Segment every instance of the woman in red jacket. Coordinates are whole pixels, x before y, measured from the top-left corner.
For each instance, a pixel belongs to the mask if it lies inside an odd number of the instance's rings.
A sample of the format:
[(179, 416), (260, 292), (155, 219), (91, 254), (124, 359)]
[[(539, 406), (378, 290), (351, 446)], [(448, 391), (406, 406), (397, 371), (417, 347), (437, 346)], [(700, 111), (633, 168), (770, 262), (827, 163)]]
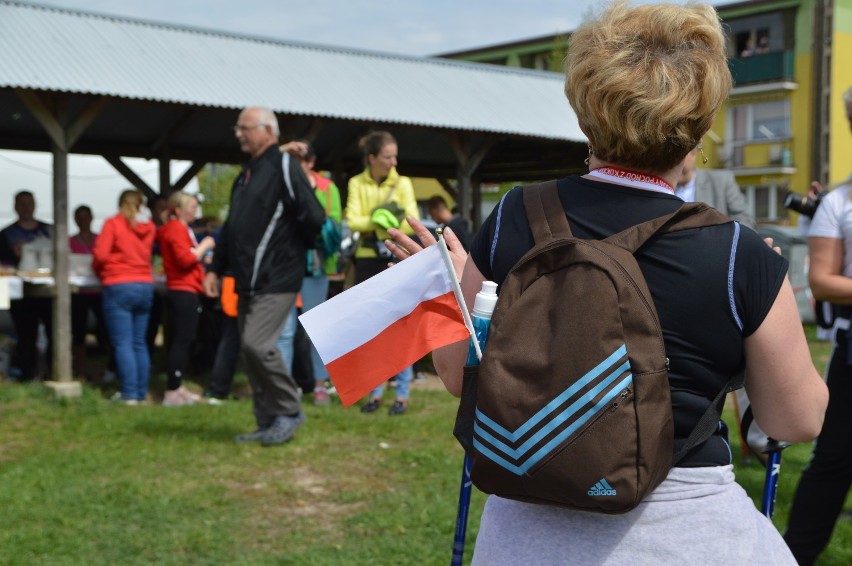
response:
[(124, 190), (119, 197), (119, 214), (106, 220), (92, 250), (93, 258), (93, 267), (103, 287), (102, 308), (110, 339), (114, 349), (115, 360), (121, 383), (121, 400), (128, 405), (136, 405), (145, 400), (147, 394), (150, 365), (150, 360), (145, 338), (153, 297), (153, 280), (151, 264), (151, 253), (156, 231), (149, 215), (144, 212), (145, 199), (141, 192), (134, 190)]
[(167, 388), (163, 401), (163, 406), (182, 406), (196, 403), (202, 398), (188, 390), (182, 385), (182, 375), (188, 361), (191, 345), (195, 336), (201, 306), (200, 295), (203, 291), (204, 270), (202, 264), (205, 254), (216, 246), (212, 236), (206, 237), (199, 243), (189, 225), (196, 217), (198, 210), (198, 200), (193, 196), (179, 191), (172, 194), (169, 200), (170, 220), (158, 229), (157, 236), (166, 277), (167, 297), (171, 343), (169, 349), (167, 367)]

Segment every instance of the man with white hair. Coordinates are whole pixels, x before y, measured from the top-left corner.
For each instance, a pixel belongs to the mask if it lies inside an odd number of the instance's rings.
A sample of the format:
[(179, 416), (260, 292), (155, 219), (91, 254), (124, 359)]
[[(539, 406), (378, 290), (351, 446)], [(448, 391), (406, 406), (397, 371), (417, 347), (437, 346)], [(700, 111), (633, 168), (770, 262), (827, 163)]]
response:
[[(205, 279), (205, 293), (212, 297), (219, 295), (219, 277), (228, 270), (233, 274), (239, 299), (238, 312), (242, 351), (252, 391), (257, 430), (235, 437), (236, 443), (257, 442), (269, 446), (288, 442), (306, 419), (300, 405), (300, 393), (275, 344), (294, 301), (306, 270), (306, 249), (297, 232), (296, 213), (298, 203), (294, 202), (285, 188), (282, 155), (278, 148), (279, 128), (275, 114), (266, 108), (250, 107), (242, 111), (233, 130), (241, 149), (250, 156), (233, 186), (228, 218), (223, 226), (211, 268)], [(288, 171), (292, 185), (304, 184), (311, 191), (298, 159), (292, 159)]]

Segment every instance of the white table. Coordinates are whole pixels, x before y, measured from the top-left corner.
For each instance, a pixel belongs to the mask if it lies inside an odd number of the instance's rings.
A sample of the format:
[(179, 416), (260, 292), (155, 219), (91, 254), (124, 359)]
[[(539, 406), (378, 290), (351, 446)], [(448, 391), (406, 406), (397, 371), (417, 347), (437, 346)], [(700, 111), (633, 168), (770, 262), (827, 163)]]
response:
[(0, 279), (0, 310), (8, 310), (10, 307), (10, 301), (14, 299), (19, 299), (23, 297), (23, 278), (16, 276), (2, 276)]

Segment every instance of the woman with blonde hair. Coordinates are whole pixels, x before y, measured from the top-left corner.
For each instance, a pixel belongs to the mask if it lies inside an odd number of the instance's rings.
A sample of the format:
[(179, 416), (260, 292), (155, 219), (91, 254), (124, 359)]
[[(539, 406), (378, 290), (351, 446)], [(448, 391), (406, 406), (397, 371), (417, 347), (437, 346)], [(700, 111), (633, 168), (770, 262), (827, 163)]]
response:
[(150, 358), (145, 339), (153, 296), (153, 282), (151, 256), (155, 233), (154, 225), (144, 206), (145, 198), (139, 190), (124, 190), (119, 197), (119, 213), (106, 220), (93, 249), (93, 268), (100, 280), (103, 288), (102, 304), (105, 322), (114, 351), (115, 360), (121, 383), (121, 401), (128, 405), (136, 405), (145, 400), (147, 395), (150, 366)]
[(198, 242), (190, 226), (198, 214), (198, 202), (195, 196), (177, 190), (168, 199), (169, 220), (158, 229), (156, 238), (159, 246), (166, 278), (168, 318), (170, 340), (167, 365), (167, 385), (162, 405), (174, 407), (194, 404), (200, 401), (201, 397), (185, 388), (182, 383), (182, 377), (189, 359), (190, 349), (196, 333), (201, 307), (200, 296), (203, 292), (204, 269), (202, 265), (205, 255), (215, 247), (215, 240), (209, 235)]
[[(686, 156), (709, 129), (732, 85), (726, 59), (726, 40), (714, 8), (702, 4), (630, 6), (619, 1), (582, 25), (573, 35), (565, 65), (566, 95), (589, 142), (588, 173), (557, 180), (559, 200), (575, 237), (598, 240), (679, 209), (684, 203), (673, 193)], [(733, 377), (744, 371), (756, 421), (774, 439), (805, 442), (819, 433), (827, 400), (826, 389), (811, 360), (787, 273), (787, 262), (749, 229), (732, 222), (656, 235), (634, 254), (652, 295), (663, 331), (674, 422), (674, 451), (678, 451), (712, 401)], [(734, 479), (726, 428), (721, 421), (713, 435), (687, 453), (639, 506), (621, 515), (606, 515), (491, 496), (486, 500), (473, 559), (473, 564), (796, 564), (780, 535)], [(501, 283), (534, 243), (520, 187), (509, 191), (478, 232), (468, 256), (448, 237), (468, 306), (485, 279)], [(459, 395), (468, 344), (461, 342), (433, 352), (435, 367), (450, 392)], [(390, 233), (400, 245), (389, 244), (400, 258), (418, 247), (395, 230)], [(415, 225), (415, 231), (425, 243), (428, 233)]]
[[(356, 283), (360, 283), (385, 269), (392, 257), (383, 243), (388, 236), (387, 228), (396, 228), (407, 233), (413, 232), (404, 217), (408, 216), (416, 218), (419, 214), (412, 183), (408, 177), (400, 176), (396, 170), (398, 146), (394, 137), (386, 131), (373, 131), (360, 140), (366, 167), (362, 173), (350, 179), (348, 186), (346, 217), (351, 230), (360, 234), (355, 256), (355, 271)], [(412, 368), (408, 367), (396, 376), (395, 401), (389, 409), (389, 416), (401, 415), (406, 412), (409, 400), (409, 387), (412, 377)], [(384, 388), (380, 386), (370, 393), (368, 402), (361, 407), (363, 413), (374, 413), (381, 405)]]

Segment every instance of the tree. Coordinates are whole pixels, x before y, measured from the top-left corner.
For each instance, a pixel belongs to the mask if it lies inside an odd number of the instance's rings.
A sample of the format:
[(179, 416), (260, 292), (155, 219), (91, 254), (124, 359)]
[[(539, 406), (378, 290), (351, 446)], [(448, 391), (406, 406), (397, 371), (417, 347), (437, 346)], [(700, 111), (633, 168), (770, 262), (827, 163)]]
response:
[(238, 165), (218, 164), (211, 163), (206, 165), (198, 174), (199, 191), (203, 198), (203, 211), (205, 216), (215, 218), (223, 222), (227, 216), (230, 200), (231, 188), (234, 180), (239, 173), (240, 169)]

